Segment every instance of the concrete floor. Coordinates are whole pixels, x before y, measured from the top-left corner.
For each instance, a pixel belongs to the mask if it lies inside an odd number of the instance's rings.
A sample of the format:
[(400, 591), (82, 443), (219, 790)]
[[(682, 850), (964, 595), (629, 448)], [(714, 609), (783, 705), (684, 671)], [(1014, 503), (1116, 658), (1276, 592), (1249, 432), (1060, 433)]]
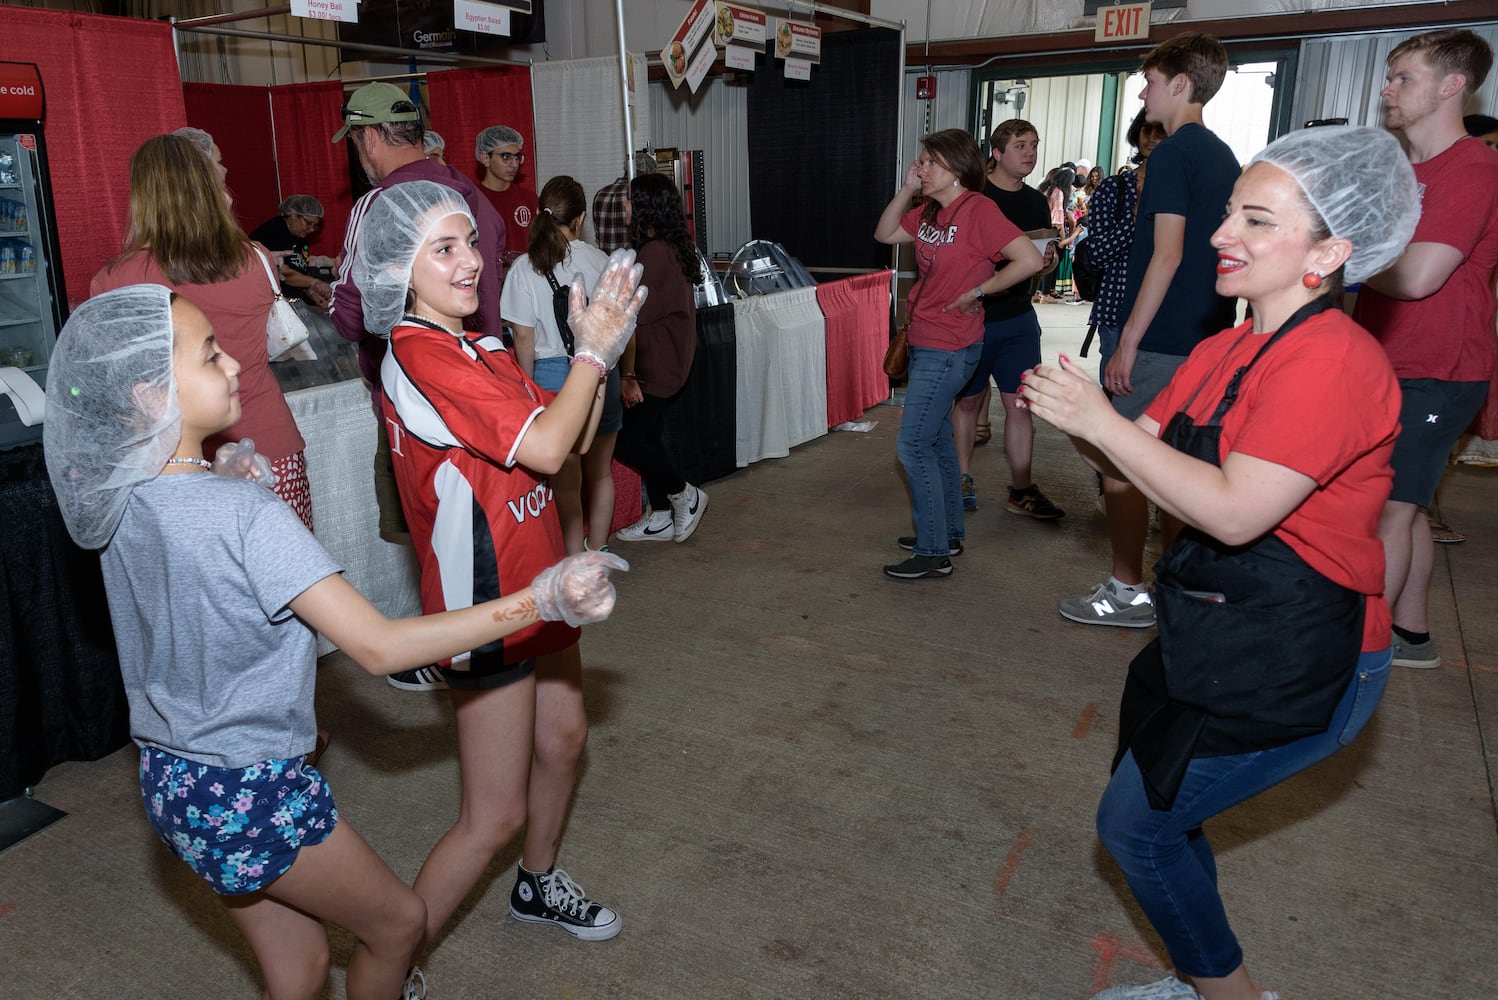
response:
[[(1068, 517), (1042, 525), (1002, 511), (1003, 457), (997, 442), (977, 452), (983, 509), (968, 521), (968, 547), (951, 579), (900, 585), (882, 578), (879, 566), (902, 557), (892, 539), (909, 530), (907, 497), (894, 455), (897, 408), (870, 410), (871, 433), (836, 433), (710, 485), (707, 519), (689, 544), (617, 546), (632, 562), (614, 620), (588, 629), (584, 644), (592, 736), (560, 864), (623, 916), (625, 931), (610, 943), (588, 944), (506, 919), (512, 849), (424, 965), (434, 998), (1085, 998), (1106, 984), (1160, 979), (1165, 958), (1093, 834), (1092, 815), (1116, 738), (1116, 705), (1127, 661), (1152, 633), (1075, 625), (1058, 618), (1055, 602), (1101, 580), (1108, 551), (1091, 477), (1058, 433), (1040, 430), (1036, 476)], [(1382, 706), (1362, 738), (1341, 755), (1209, 823), (1227, 904), (1256, 979), (1288, 1000), (1494, 997), (1498, 988), (1498, 847), (1488, 734), (1498, 722), (1498, 530), (1492, 470), (1454, 469), (1442, 491), (1442, 512), (1470, 541), (1440, 548), (1430, 605), (1445, 664), (1435, 671), (1395, 670)], [(70, 815), (0, 856), (0, 953), (6, 987), (16, 997), (253, 997), (256, 966), (218, 904), (152, 836), (141, 817), (130, 750), (98, 762), (53, 768), (35, 794)], [(455, 812), (457, 777), (451, 712), (444, 696), (396, 692), (334, 653), (319, 671), (318, 713), (335, 737), (323, 765), (344, 814), (408, 880)], [(1077, 353), (1086, 309), (1043, 306), (1047, 354)], [(335, 931), (335, 967), (346, 961), (349, 939)], [(328, 994), (343, 995), (337, 968)]]

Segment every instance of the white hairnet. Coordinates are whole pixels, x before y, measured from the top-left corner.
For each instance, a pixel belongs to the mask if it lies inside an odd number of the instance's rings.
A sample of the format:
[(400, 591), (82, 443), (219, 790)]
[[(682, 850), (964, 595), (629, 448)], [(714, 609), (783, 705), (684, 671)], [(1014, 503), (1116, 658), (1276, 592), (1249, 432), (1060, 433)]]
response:
[(448, 215), (461, 214), (476, 226), (473, 215), (458, 192), (442, 184), (418, 180), (394, 185), (380, 194), (360, 224), (352, 275), (361, 297), (365, 328), (371, 332), (387, 338), (404, 313), (413, 261), (431, 229)]
[(1266, 162), (1287, 172), (1297, 183), (1334, 238), (1348, 239), (1354, 249), (1343, 270), (1346, 283), (1355, 284), (1379, 273), (1394, 263), (1410, 241), (1420, 216), (1420, 195), (1414, 172), (1399, 142), (1387, 131), (1361, 126), (1325, 126), (1294, 131), (1271, 143), (1249, 163)]
[(210, 133), (194, 127), (186, 126), (175, 130), (172, 134), (188, 140), (200, 151), (205, 158), (211, 158), (213, 147), (215, 143)]
[(445, 150), (445, 141), (441, 135), (430, 129), (424, 131), (423, 140), (423, 151), (429, 155), (435, 151), (440, 150)]
[(69, 533), (77, 544), (88, 549), (102, 548), (114, 534), (134, 486), (157, 477), (179, 444), (181, 419), (173, 372), (173, 337), (170, 290), (160, 285), (141, 284), (122, 287), (89, 299), (74, 311), (61, 332), (49, 364), (46, 389), (48, 409), (43, 438), (49, 476)]
[(505, 125), (495, 125), (484, 129), (476, 136), (476, 159), (481, 159), (499, 146), (512, 144), (523, 148), (524, 138), (517, 130)]

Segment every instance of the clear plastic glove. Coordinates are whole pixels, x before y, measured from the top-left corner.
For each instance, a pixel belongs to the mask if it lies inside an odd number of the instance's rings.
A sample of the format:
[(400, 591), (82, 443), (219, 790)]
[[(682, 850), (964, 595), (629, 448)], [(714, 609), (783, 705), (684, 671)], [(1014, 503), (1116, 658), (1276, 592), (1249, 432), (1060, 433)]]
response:
[(613, 611), (617, 592), (609, 577), (610, 570), (627, 571), (629, 567), (625, 560), (611, 553), (588, 551), (567, 556), (555, 565), (541, 572), (531, 583), (540, 616), (544, 621), (562, 621), (573, 627), (603, 621)]
[(640, 283), (644, 268), (636, 264), (633, 250), (614, 250), (605, 270), (589, 300), (580, 277), (574, 278), (570, 290), (568, 321), (574, 335), (575, 353), (593, 355), (609, 368), (614, 367), (633, 333), (640, 308), (646, 299), (649, 290)]
[(226, 443), (218, 448), (213, 463), (213, 473), (228, 478), (244, 479), (263, 486), (268, 489), (275, 485), (276, 478), (266, 457), (257, 453), (252, 439), (245, 438), (236, 443)]

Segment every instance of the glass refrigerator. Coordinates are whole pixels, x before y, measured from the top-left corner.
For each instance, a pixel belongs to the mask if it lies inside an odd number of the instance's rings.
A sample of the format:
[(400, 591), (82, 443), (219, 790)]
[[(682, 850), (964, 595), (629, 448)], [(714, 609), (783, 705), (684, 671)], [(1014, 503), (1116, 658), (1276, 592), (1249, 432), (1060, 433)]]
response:
[(68, 310), (60, 265), (53, 202), (44, 141), (44, 100), (40, 75), (34, 63), (0, 62), (0, 449), (40, 440), (45, 407), (42, 395), (48, 361)]

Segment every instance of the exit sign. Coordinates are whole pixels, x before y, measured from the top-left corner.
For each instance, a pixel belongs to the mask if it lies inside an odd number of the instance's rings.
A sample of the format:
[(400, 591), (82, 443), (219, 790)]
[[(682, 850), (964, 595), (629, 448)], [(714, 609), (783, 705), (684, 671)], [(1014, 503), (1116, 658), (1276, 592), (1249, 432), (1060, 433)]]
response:
[(1143, 39), (1149, 36), (1151, 3), (1141, 3), (1098, 7), (1096, 16), (1095, 41), (1108, 42)]

